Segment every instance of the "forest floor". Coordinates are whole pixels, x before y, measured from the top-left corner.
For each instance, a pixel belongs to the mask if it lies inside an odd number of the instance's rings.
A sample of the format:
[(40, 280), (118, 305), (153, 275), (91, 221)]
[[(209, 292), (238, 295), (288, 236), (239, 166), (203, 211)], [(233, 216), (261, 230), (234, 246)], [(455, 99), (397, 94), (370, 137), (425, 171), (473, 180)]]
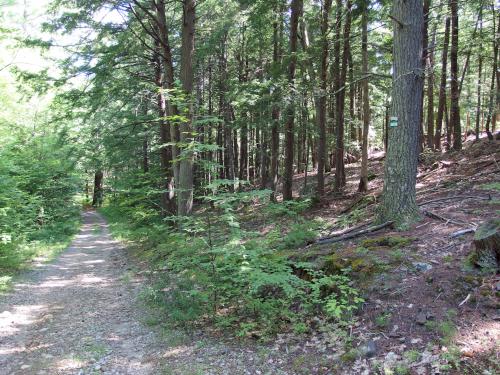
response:
[[(147, 286), (148, 265), (134, 257), (109, 236), (104, 220), (93, 212), (85, 213), (83, 229), (70, 248), (55, 262), (41, 265), (15, 285), (15, 291), (0, 301), (0, 372), (8, 374), (223, 374), (436, 374), (500, 374), (500, 279), (495, 275), (483, 273), (467, 262), (473, 234), (455, 235), (459, 231), (473, 228), (489, 218), (500, 216), (500, 148), (497, 142), (469, 140), (460, 153), (425, 153), (419, 165), (417, 196), (424, 218), (410, 230), (401, 233), (387, 228), (375, 233), (334, 244), (314, 244), (297, 248), (289, 254), (290, 258), (318, 263), (323, 268), (352, 268), (355, 282), (362, 292), (365, 302), (347, 333), (341, 329), (320, 330), (304, 334), (284, 333), (270, 340), (234, 339), (208, 329), (201, 329), (188, 332), (155, 321), (155, 312), (142, 306), (141, 293)], [(383, 170), (382, 153), (373, 155), (370, 164), (370, 192), (363, 196), (356, 193), (359, 164), (347, 164), (348, 184), (342, 198), (331, 192), (303, 215), (312, 218), (320, 218), (329, 224), (322, 237), (336, 230), (369, 222), (375, 216), (375, 205), (382, 190)], [(267, 222), (251, 212), (245, 225), (264, 233), (269, 230)], [(296, 177), (297, 192), (313, 190), (314, 176), (309, 176), (309, 188), (303, 189), (304, 175)]]

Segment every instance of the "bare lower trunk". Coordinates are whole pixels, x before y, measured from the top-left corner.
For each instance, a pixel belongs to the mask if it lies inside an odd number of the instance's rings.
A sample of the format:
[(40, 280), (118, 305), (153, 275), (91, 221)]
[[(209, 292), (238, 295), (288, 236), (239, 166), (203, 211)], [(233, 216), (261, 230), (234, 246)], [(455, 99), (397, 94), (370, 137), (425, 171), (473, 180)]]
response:
[[(362, 154), (361, 169), (359, 186), (358, 188), (360, 192), (366, 192), (368, 189), (368, 136), (370, 120), (369, 88), (368, 79), (367, 77), (363, 82), (363, 99), (363, 131)], [(363, 74), (368, 75), (368, 52), (367, 47), (368, 43), (367, 20), (367, 14), (368, 10), (364, 9), (362, 16), (362, 64)]]
[(433, 29), (432, 36), (432, 41), (426, 46), (427, 50), (426, 57), (427, 90), (427, 145), (430, 149), (434, 149), (434, 69), (434, 52), (436, 37), (436, 24)]
[[(496, 131), (496, 124), (497, 118), (500, 113), (500, 70), (498, 69), (499, 65), (498, 58), (499, 60), (499, 46), (500, 42), (498, 39), (498, 35), (500, 35), (500, 14), (497, 21), (495, 17), (495, 12), (497, 13), (493, 4), (493, 30), (497, 29), (496, 33), (497, 37), (493, 42), (493, 65), (490, 89), (490, 95), (488, 109), (488, 115), (486, 121), (486, 132), (490, 141), (494, 139), (492, 132)], [(490, 126), (490, 121), (491, 123), (491, 129)]]
[(324, 0), (323, 4), (321, 30), (321, 42), (322, 48), (320, 69), (319, 76), (319, 92), (317, 116), (319, 140), (318, 141), (318, 156), (317, 191), (317, 195), (321, 197), (324, 193), (324, 181), (325, 161), (327, 153), (326, 148), (326, 135), (327, 117), (326, 98), (328, 63), (328, 48), (329, 46), (327, 37), (329, 26), (329, 14), (333, 0)]
[(94, 184), (93, 195), (92, 206), (95, 207), (101, 207), (103, 200), (103, 173), (100, 169), (95, 172), (94, 179)]
[[(292, 191), (293, 183), (294, 139), (294, 121), (295, 117), (294, 100), (293, 94), (287, 109), (285, 128), (285, 163), (283, 183), (283, 200), (291, 200), (293, 197)], [(294, 91), (295, 79), (295, 74), (297, 59), (297, 50), (298, 28), (299, 18), (301, 17), (303, 6), (303, 0), (292, 0), (291, 7), (290, 36), (290, 53), (291, 55), (289, 64), (288, 79), (290, 89), (290, 93)]]
[[(183, 7), (183, 17), (181, 39), (182, 39), (180, 80), (182, 84), (182, 88), (187, 100), (187, 104), (184, 114), (185, 120), (181, 121), (180, 126), (180, 142), (184, 145), (190, 145), (193, 140), (193, 105), (192, 101), (193, 81), (193, 65), (195, 26), (195, 19), (196, 0), (185, 0)], [(189, 148), (184, 148), (180, 154), (179, 177), (178, 215), (182, 216), (191, 214), (193, 204), (193, 166), (194, 156), (193, 151)]]
[(444, 42), (442, 56), (442, 65), (441, 78), (439, 90), (439, 96), (438, 109), (436, 123), (436, 131), (434, 139), (434, 145), (437, 150), (441, 149), (441, 143), (442, 127), (443, 119), (445, 114), (446, 98), (446, 88), (447, 72), (448, 50), (449, 43), (450, 25), (450, 19), (451, 18), (447, 17), (445, 23), (445, 27)]
[(450, 126), (453, 130), (453, 149), (457, 150), (461, 150), (462, 146), (461, 127), (460, 119), (459, 96), (460, 96), (458, 80), (458, 45), (459, 33), (458, 0), (450, 0), (449, 4), (451, 12), (451, 50), (450, 54), (451, 76), (451, 94), (450, 121)]
[(477, 93), (476, 119), (475, 122), (475, 139), (479, 141), (480, 133), (481, 108), (481, 99), (482, 77), (482, 71), (483, 61), (482, 52), (483, 54), (482, 47), (482, 8), (480, 8), (479, 15), (479, 38), (480, 42), (479, 46), (478, 67)]
[(335, 183), (334, 185), (335, 191), (340, 191), (344, 188), (346, 181), (344, 159), (345, 150), (344, 141), (344, 120), (345, 98), (345, 87), (348, 66), (347, 66), (350, 47), (350, 43), (351, 11), (351, 0), (347, 0), (346, 7), (346, 19), (343, 36), (344, 44), (343, 51), (339, 93), (338, 92), (336, 103), (337, 107), (336, 114), (336, 139), (335, 162)]
[(421, 122), (421, 109), (424, 77), (421, 71), (422, 61), (422, 39), (423, 9), (421, 0), (395, 0), (393, 3), (394, 31), (392, 115), (389, 131), (388, 148), (385, 165), (385, 178), (382, 202), (379, 213), (379, 220), (383, 222), (392, 221), (399, 227), (406, 227), (418, 219), (419, 213), (416, 201), (416, 181), (419, 140), (419, 129)]

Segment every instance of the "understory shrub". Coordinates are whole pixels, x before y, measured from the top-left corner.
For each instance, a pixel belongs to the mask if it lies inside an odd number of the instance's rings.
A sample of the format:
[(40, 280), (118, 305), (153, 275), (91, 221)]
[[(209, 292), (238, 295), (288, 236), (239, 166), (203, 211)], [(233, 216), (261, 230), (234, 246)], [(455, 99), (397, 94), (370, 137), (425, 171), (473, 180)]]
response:
[[(132, 216), (128, 208), (113, 202), (102, 211), (112, 223), (111, 227), (115, 234), (142, 243), (141, 253), (149, 259), (156, 271), (153, 290), (144, 294), (148, 302), (165, 307), (165, 312), (172, 323), (183, 325), (200, 323), (209, 321), (221, 328), (231, 328), (240, 336), (253, 335), (263, 336), (289, 329), (302, 332), (306, 331), (312, 319), (343, 321), (349, 320), (362, 301), (346, 272), (328, 276), (317, 270), (309, 263), (294, 263), (280, 251), (301, 244), (315, 236), (312, 225), (293, 224), (288, 234), (279, 239), (275, 231), (269, 232), (267, 236), (243, 228), (245, 224), (238, 221), (238, 214), (234, 204), (257, 199), (267, 199), (268, 193), (258, 191), (215, 196), (210, 198), (211, 202), (191, 217), (181, 219), (174, 223), (158, 225), (155, 221), (145, 228), (129, 221)], [(304, 272), (296, 273), (298, 267)]]
[[(0, 145), (0, 279), (5, 280), (10, 279), (14, 273), (25, 266), (30, 259), (41, 255), (49, 257), (65, 247), (79, 226), (79, 207), (76, 203), (75, 196), (82, 183), (75, 169), (78, 157), (68, 139), (68, 134), (63, 130), (32, 137), (25, 137)], [(6, 282), (0, 284), (0, 290), (5, 289)]]

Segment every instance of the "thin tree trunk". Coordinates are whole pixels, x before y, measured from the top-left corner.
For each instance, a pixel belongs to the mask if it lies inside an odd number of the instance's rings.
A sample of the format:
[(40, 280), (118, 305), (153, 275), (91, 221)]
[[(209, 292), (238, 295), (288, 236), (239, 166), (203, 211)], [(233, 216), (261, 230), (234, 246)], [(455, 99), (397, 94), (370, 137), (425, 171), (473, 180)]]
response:
[(344, 119), (345, 97), (345, 86), (348, 67), (348, 58), (350, 47), (351, 8), (351, 0), (347, 0), (346, 7), (346, 19), (343, 36), (344, 41), (340, 82), (340, 91), (337, 96), (336, 127), (336, 134), (335, 177), (335, 183), (334, 185), (335, 191), (341, 191), (344, 187), (346, 183), (344, 156), (345, 151), (344, 146)]
[[(360, 180), (358, 188), (360, 192), (364, 192), (368, 191), (368, 136), (370, 121), (369, 87), (368, 77), (362, 81), (363, 89), (363, 131), (362, 154)], [(362, 67), (364, 75), (368, 75), (368, 33), (367, 29), (368, 19), (368, 10), (366, 6), (362, 13)]]
[[(423, 10), (424, 20), (422, 32), (423, 34), (422, 43), (422, 69), (425, 73), (427, 64), (428, 48), (429, 43), (428, 32), (429, 11), (431, 0), (424, 0), (423, 5)], [(421, 108), (421, 112), (420, 119), (421, 117), (420, 132), (420, 137), (419, 150), (420, 154), (423, 151), (425, 142), (424, 125), (424, 93), (423, 91)], [(426, 87), (423, 87), (424, 92)]]
[(285, 163), (283, 183), (283, 200), (289, 200), (293, 199), (293, 186), (294, 136), (294, 119), (295, 115), (294, 102), (295, 73), (297, 60), (297, 48), (298, 30), (299, 18), (301, 17), (303, 6), (303, 0), (292, 0), (291, 7), (290, 36), (290, 58), (288, 76), (289, 90), (292, 92), (290, 102), (288, 106), (285, 127)]
[[(330, 117), (331, 125), (330, 133), (333, 137), (337, 132), (337, 111), (338, 93), (341, 87), (341, 64), (341, 44), (342, 34), (343, 4), (342, 0), (336, 0), (336, 9), (335, 32), (335, 38), (333, 54), (333, 63), (330, 67), (333, 93)], [(335, 144), (333, 144), (331, 148), (332, 148), (331, 158), (327, 156), (327, 166), (326, 170), (330, 171), (335, 162), (334, 158), (335, 154)]]
[(442, 127), (443, 119), (445, 114), (446, 98), (447, 65), (448, 59), (449, 36), (450, 34), (450, 18), (446, 16), (445, 24), (445, 28), (444, 41), (442, 55), (442, 63), (441, 78), (439, 90), (439, 96), (438, 109), (436, 123), (436, 131), (435, 135), (434, 140), (435, 149), (440, 150), (441, 148), (441, 141)]
[[(357, 140), (357, 124), (355, 120), (355, 85), (351, 84), (349, 88), (349, 121), (350, 131), (349, 129), (350, 137), (351, 149), (353, 150), (355, 149), (354, 144)], [(353, 83), (354, 79), (354, 70), (352, 53), (350, 49), (348, 64), (349, 68), (349, 82)]]
[[(271, 96), (272, 102), (272, 107), (271, 114), (272, 118), (271, 139), (271, 158), (270, 167), (271, 197), (271, 201), (276, 201), (276, 193), (278, 182), (278, 168), (279, 146), (279, 129), (280, 107), (278, 103), (279, 99), (278, 86), (277, 84)], [(277, 5), (275, 12), (275, 18), (273, 24), (273, 72), (277, 72), (281, 65), (279, 49), (279, 22), (281, 19), (281, 6)], [(278, 77), (272, 77), (275, 79)]]
[(379, 211), (379, 222), (393, 221), (398, 228), (407, 227), (418, 219), (419, 213), (416, 201), (416, 181), (419, 140), (419, 133), (423, 88), (424, 77), (421, 72), (422, 62), (422, 43), (423, 9), (421, 0), (394, 0), (392, 14), (394, 19), (393, 26), (394, 32), (392, 114), (391, 125), (389, 129), (388, 149), (385, 164), (385, 178), (382, 199), (382, 204)]
[(384, 151), (387, 152), (388, 144), (388, 138), (390, 110), (390, 106), (387, 102), (386, 104), (385, 118), (384, 125)]
[(142, 154), (143, 158), (142, 163), (143, 171), (145, 174), (149, 172), (149, 144), (148, 135), (146, 131), (143, 137)]
[(318, 119), (318, 132), (319, 136), (318, 143), (318, 162), (317, 185), (317, 195), (320, 197), (324, 195), (324, 177), (326, 152), (326, 135), (327, 117), (326, 98), (328, 63), (328, 53), (329, 45), (328, 41), (329, 15), (331, 8), (332, 0), (324, 0), (323, 3), (321, 27), (321, 57), (319, 77), (318, 109), (317, 113)]
[(451, 91), (450, 126), (453, 130), (453, 150), (461, 150), (462, 146), (461, 129), (460, 117), (459, 98), (460, 95), (458, 81), (458, 51), (459, 33), (458, 0), (450, 0), (449, 3), (451, 14), (451, 50), (450, 54), (451, 64)]
[[(163, 119), (167, 116), (174, 116), (178, 113), (177, 108), (171, 101), (166, 104), (163, 89), (171, 90), (174, 89), (174, 71), (172, 54), (169, 39), (169, 32), (166, 19), (165, 8), (165, 0), (155, 0), (156, 15), (158, 30), (158, 40), (156, 48), (160, 57), (157, 63), (161, 68), (159, 73), (161, 77), (159, 88), (158, 101), (160, 120), (160, 139), (162, 144), (173, 143), (173, 147), (163, 147), (161, 153), (161, 166), (165, 176), (165, 188), (167, 191), (163, 197), (163, 209), (173, 214), (176, 212), (176, 206), (174, 201), (175, 195), (175, 187), (178, 183), (179, 179), (179, 165), (176, 161), (179, 154), (179, 150), (177, 144), (179, 141), (179, 131), (177, 126), (171, 126), (170, 122)], [(170, 167), (172, 172), (167, 171)], [(157, 76), (157, 86), (159, 81)]]
[(434, 51), (436, 39), (436, 31), (437, 24), (435, 24), (433, 29), (432, 36), (432, 41), (426, 46), (427, 50), (426, 57), (427, 90), (427, 145), (430, 149), (434, 148), (434, 84)]
[(482, 77), (482, 71), (483, 61), (482, 52), (483, 54), (482, 47), (482, 6), (479, 11), (479, 17), (478, 15), (479, 23), (479, 44), (478, 69), (477, 92), (477, 104), (476, 109), (475, 132), (475, 139), (479, 141), (480, 135), (480, 129), (481, 107), (481, 99)]
[[(187, 104), (184, 113), (185, 120), (180, 122), (180, 142), (184, 145), (189, 145), (193, 140), (193, 105), (192, 101), (193, 81), (193, 61), (195, 36), (196, 4), (196, 0), (184, 0), (183, 9), (183, 16), (181, 38), (182, 42), (181, 49), (181, 61), (180, 80), (182, 84), (182, 90), (186, 96)], [(193, 170), (194, 152), (189, 148), (184, 148), (180, 156), (179, 177), (178, 215), (182, 216), (191, 214), (193, 204)]]
[[(492, 74), (490, 88), (490, 93), (488, 109), (488, 113), (485, 126), (489, 141), (494, 139), (492, 132), (496, 131), (496, 124), (497, 118), (500, 113), (500, 70), (498, 69), (499, 65), (498, 58), (499, 60), (499, 46), (500, 42), (498, 39), (498, 35), (500, 35), (500, 16), (495, 9), (495, 4), (492, 5), (493, 13), (493, 31), (496, 30), (497, 37), (493, 40), (493, 60)], [(495, 14), (497, 13), (498, 19), (495, 26)], [(495, 80), (496, 82), (496, 93), (495, 90)], [(490, 127), (490, 120), (491, 122), (491, 130)]]
[(103, 174), (102, 170), (98, 170), (95, 172), (94, 179), (94, 184), (93, 195), (92, 206), (95, 207), (99, 207), (102, 205), (103, 199)]

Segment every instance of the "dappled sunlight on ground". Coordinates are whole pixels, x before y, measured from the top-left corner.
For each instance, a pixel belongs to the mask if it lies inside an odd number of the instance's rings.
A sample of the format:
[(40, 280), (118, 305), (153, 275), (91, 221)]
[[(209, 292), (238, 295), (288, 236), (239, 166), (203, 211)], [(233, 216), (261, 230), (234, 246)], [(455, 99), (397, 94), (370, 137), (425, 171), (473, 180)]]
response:
[[(33, 373), (58, 374), (74, 374), (76, 370), (90, 366), (100, 360), (104, 366), (104, 358), (114, 368), (119, 368), (121, 374), (146, 374), (149, 365), (141, 365), (141, 356), (138, 351), (142, 343), (134, 343), (150, 332), (132, 333), (139, 328), (138, 322), (130, 318), (133, 314), (133, 300), (127, 291), (129, 287), (123, 284), (122, 278), (124, 271), (121, 267), (125, 264), (121, 248), (110, 236), (100, 217), (92, 212), (86, 212), (82, 229), (66, 252), (52, 263), (41, 264), (15, 284), (12, 293), (0, 299), (0, 374), (29, 374)], [(116, 358), (110, 358), (111, 352), (116, 353)]]

